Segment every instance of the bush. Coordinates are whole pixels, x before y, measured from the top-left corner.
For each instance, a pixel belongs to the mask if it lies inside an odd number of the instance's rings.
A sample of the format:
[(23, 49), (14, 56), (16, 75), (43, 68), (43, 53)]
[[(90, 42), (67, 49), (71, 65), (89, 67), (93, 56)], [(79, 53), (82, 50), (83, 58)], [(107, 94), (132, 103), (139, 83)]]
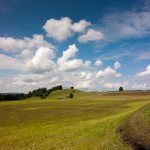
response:
[(69, 97), (72, 98), (73, 98), (74, 94), (73, 96), (73, 93), (70, 93)]
[(46, 97), (46, 94), (42, 94), (40, 97), (42, 98), (40, 99), (46, 99), (47, 95)]
[(124, 91), (123, 88), (124, 87), (119, 87), (119, 91)]
[(73, 85), (72, 87), (69, 88), (74, 89)]

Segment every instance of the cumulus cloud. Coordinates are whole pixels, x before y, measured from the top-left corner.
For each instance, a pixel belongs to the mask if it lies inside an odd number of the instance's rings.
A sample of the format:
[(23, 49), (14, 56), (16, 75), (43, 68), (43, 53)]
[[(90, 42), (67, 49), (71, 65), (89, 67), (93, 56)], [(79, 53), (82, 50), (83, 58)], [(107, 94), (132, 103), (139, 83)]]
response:
[(32, 51), (28, 49), (24, 49), (20, 54), (21, 58), (23, 58), (25, 60), (31, 59), (33, 56), (33, 52)]
[(75, 44), (71, 45), (70, 45), (68, 49), (65, 51), (63, 51), (63, 53), (62, 57), (58, 58), (57, 62), (58, 66), (58, 70), (61, 71), (71, 71), (79, 68), (83, 66), (83, 60), (81, 59), (77, 59), (73, 58), (75, 57), (77, 52), (79, 51)]
[(28, 60), (27, 66), (27, 70), (31, 72), (38, 73), (48, 72), (53, 70), (55, 68), (55, 64), (52, 60), (53, 57), (54, 59), (54, 54), (53, 50), (47, 47), (40, 47), (36, 52), (34, 57), (29, 61)]
[(25, 47), (25, 43), (24, 40), (19, 39), (15, 39), (11, 37), (0, 37), (0, 41), (1, 45), (0, 43), (0, 49), (7, 51), (14, 52), (15, 51), (16, 53), (16, 50), (21, 49), (23, 49)]
[(141, 77), (150, 75), (150, 66), (149, 64), (146, 68), (146, 70), (136, 74), (138, 77)]
[(72, 30), (75, 32), (83, 32), (87, 27), (91, 25), (91, 23), (84, 20), (81, 20), (77, 23), (72, 24)]
[(20, 70), (24, 70), (25, 65), (20, 61), (15, 58), (11, 57), (6, 55), (0, 54), (0, 59), (2, 63), (0, 63), (0, 69), (5, 69)]
[(121, 65), (117, 60), (114, 64), (114, 68), (117, 69), (118, 69), (122, 66)]
[(52, 38), (60, 42), (64, 41), (65, 40), (69, 37), (70, 37), (76, 32), (83, 32), (87, 27), (91, 25), (91, 23), (84, 20), (80, 20), (80, 21), (76, 23), (72, 23), (72, 20), (70, 18), (66, 17), (64, 17), (59, 20), (55, 19), (51, 19), (47, 20), (44, 26), (43, 27), (43, 28), (46, 32), (48, 37)]
[(86, 63), (83, 64), (83, 67), (88, 68), (90, 67), (92, 63), (90, 63), (92, 62), (88, 60), (84, 62)]
[[(88, 60), (84, 61), (81, 59), (76, 58), (76, 55), (79, 50), (76, 46), (75, 44), (71, 45), (70, 45), (68, 49), (64, 51), (63, 52), (62, 56), (57, 59), (53, 60), (55, 56), (54, 50), (49, 47), (45, 46), (41, 47), (38, 48), (37, 51), (31, 53), (29, 49), (24, 49), (21, 53), (21, 57), (17, 58), (10, 57), (5, 55), (0, 54), (0, 58), (4, 64), (0, 63), (0, 68), (4, 68), (15, 69), (23, 70), (24, 75), (19, 75), (14, 78), (12, 76), (12, 80), (8, 82), (3, 82), (3, 84), (5, 83), (6, 84), (5, 88), (8, 92), (10, 89), (11, 93), (13, 89), (20, 92), (23, 91), (27, 91), (44, 86), (50, 88), (50, 86), (54, 86), (60, 84), (64, 85), (66, 87), (74, 86), (77, 88), (87, 90), (96, 90), (103, 87), (104, 82), (108, 79), (114, 77), (118, 77), (122, 75), (116, 72), (116, 71), (109, 67), (97, 73), (95, 67), (91, 69), (91, 61)], [(21, 58), (22, 57), (24, 58), (23, 62)], [(101, 84), (101, 86), (98, 85)], [(97, 78), (94, 77), (96, 76)]]
[(75, 44), (71, 45), (70, 45), (68, 49), (65, 51), (63, 51), (63, 54), (61, 58), (58, 58), (58, 64), (60, 64), (64, 62), (65, 62), (71, 58), (74, 58), (77, 52), (79, 51)]
[(67, 60), (69, 61), (62, 63), (64, 64), (59, 65), (59, 71), (72, 71), (77, 69), (81, 67), (83, 63), (84, 62), (80, 59), (75, 59), (73, 60)]
[(80, 73), (76, 72), (74, 75), (80, 78), (81, 79), (88, 80), (92, 78), (92, 73), (81, 71), (83, 72), (78, 72)]
[(124, 88), (128, 86), (128, 82), (118, 83), (106, 82), (108, 83), (104, 83), (104, 87), (108, 89), (117, 89), (122, 86), (124, 87)]
[(86, 81), (82, 81), (78, 83), (75, 87), (75, 88), (79, 89), (83, 89), (86, 90), (90, 88), (88, 87), (92, 88), (92, 81), (90, 80)]
[(135, 84), (131, 87), (134, 89), (146, 89), (147, 88), (147, 84), (145, 83), (141, 84)]
[(93, 29), (88, 29), (88, 31), (84, 34), (78, 37), (78, 41), (81, 43), (86, 43), (90, 41), (95, 41), (104, 39), (103, 38), (103, 34), (99, 31), (97, 31)]
[(97, 71), (95, 78), (99, 79), (98, 78), (100, 79), (101, 78), (106, 78), (114, 76), (115, 77), (120, 77), (121, 75), (122, 74), (115, 72), (117, 71), (109, 67), (108, 67), (102, 71), (101, 69), (98, 73)]
[(95, 61), (95, 66), (97, 66), (98, 67), (103, 65), (103, 62), (99, 60)]
[(7, 52), (11, 53), (15, 53), (20, 52), (26, 49), (30, 50), (32, 49), (36, 49), (42, 46), (45, 46), (50, 48), (54, 48), (54, 46), (49, 43), (48, 42), (44, 40), (44, 36), (43, 35), (39, 35), (35, 34), (34, 36), (33, 34), (33, 38), (25, 37), (22, 39), (18, 39), (11, 37), (0, 37), (0, 49)]

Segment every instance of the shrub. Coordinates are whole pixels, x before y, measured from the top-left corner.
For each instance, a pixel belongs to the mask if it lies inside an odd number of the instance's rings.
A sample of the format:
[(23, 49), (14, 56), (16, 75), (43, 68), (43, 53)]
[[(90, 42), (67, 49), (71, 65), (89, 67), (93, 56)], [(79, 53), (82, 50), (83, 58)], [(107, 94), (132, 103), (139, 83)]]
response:
[(123, 87), (119, 87), (119, 91), (123, 91)]
[(72, 98), (73, 98), (74, 94), (73, 96), (73, 93), (70, 93), (69, 97)]
[(46, 94), (42, 94), (40, 97), (42, 98), (40, 99), (46, 99), (47, 95), (46, 97)]

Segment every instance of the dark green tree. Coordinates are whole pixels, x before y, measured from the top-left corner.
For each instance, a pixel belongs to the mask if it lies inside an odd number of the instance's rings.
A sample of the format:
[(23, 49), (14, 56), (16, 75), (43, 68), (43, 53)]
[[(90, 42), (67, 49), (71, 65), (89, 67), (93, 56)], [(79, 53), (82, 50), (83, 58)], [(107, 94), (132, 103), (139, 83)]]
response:
[(73, 96), (73, 93), (70, 93), (69, 98), (73, 98), (74, 94)]
[(119, 87), (119, 91), (124, 91), (123, 88), (124, 87)]

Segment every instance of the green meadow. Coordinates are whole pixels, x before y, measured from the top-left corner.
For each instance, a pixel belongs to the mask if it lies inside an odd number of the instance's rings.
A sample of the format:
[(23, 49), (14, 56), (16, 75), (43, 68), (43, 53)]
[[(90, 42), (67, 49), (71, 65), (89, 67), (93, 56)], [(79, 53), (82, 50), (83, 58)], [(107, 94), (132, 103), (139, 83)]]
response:
[[(0, 150), (133, 150), (134, 148), (123, 141), (121, 134), (116, 130), (121, 126), (126, 123), (130, 116), (135, 112), (150, 103), (150, 92), (85, 92), (77, 90), (65, 89), (67, 90), (56, 91), (49, 95), (46, 99), (34, 98), (30, 98), (25, 100), (0, 102)], [(72, 99), (65, 97), (74, 90), (74, 96)], [(143, 113), (148, 114), (149, 110), (150, 109), (146, 109)], [(141, 114), (141, 119), (143, 115), (148, 118), (150, 116)]]

